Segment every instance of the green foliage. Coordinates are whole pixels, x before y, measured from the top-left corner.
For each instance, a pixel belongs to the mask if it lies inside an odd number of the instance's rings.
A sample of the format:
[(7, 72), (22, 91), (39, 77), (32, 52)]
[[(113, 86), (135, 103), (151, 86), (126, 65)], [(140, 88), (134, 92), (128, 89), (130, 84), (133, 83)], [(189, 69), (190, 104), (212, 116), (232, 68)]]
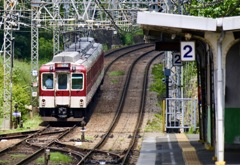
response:
[(165, 78), (163, 70), (163, 64), (155, 64), (152, 69), (152, 73), (154, 81), (153, 82), (150, 86), (150, 90), (158, 93), (158, 97), (160, 97), (160, 98), (164, 96), (166, 92), (166, 86), (164, 82), (163, 83), (162, 79)]
[(0, 160), (0, 164), (9, 164), (10, 162), (10, 160)]
[(199, 132), (199, 130), (197, 128), (194, 132), (194, 127), (190, 127), (187, 133), (188, 134), (198, 134)]
[[(25, 109), (25, 105), (29, 105), (30, 103), (30, 94), (31, 88), (30, 84), (31, 80), (30, 69), (30, 65), (26, 63), (14, 60), (14, 64), (12, 78), (13, 85), (12, 88), (12, 106), (13, 108), (15, 104), (18, 103), (18, 110), (21, 111), (22, 115), (28, 114), (27, 113), (27, 111)], [(3, 90), (4, 86), (4, 70), (3, 65), (1, 65), (0, 68), (0, 117), (3, 117), (3, 104), (4, 100), (3, 96), (4, 96)], [(0, 58), (0, 64), (4, 64), (3, 63), (3, 59), (1, 58)], [(29, 73), (29, 74), (26, 73), (30, 72)]]
[(114, 79), (110, 81), (112, 82), (110, 83), (115, 84), (119, 82), (119, 81), (115, 79)]
[(124, 36), (124, 44), (127, 45), (131, 45), (132, 43), (132, 37), (133, 37), (130, 33), (126, 33)]
[(30, 28), (28, 32), (18, 32), (12, 35), (15, 37), (14, 43), (15, 41), (14, 46), (14, 58), (17, 59), (28, 59), (28, 61), (31, 57), (31, 37)]
[(23, 158), (27, 157), (27, 155), (23, 154), (11, 154), (10, 156), (11, 158), (15, 159), (18, 158), (16, 159)]
[(40, 116), (36, 115), (35, 114), (31, 120), (27, 120), (23, 123), (23, 127), (25, 127), (22, 129), (26, 130), (27, 129), (28, 131), (29, 128), (33, 130), (37, 129), (39, 125), (42, 121)]
[(103, 50), (105, 51), (109, 50), (108, 45), (107, 44), (103, 44)]
[[(113, 71), (111, 72), (107, 75), (114, 77), (123, 75), (126, 73), (123, 71)], [(118, 80), (114, 79), (112, 79), (111, 82), (113, 84), (115, 84), (119, 82)]]
[[(19, 84), (15, 84), (14, 86), (13, 84), (13, 105), (18, 104), (18, 109), (23, 115), (27, 114), (28, 111), (25, 109), (25, 105), (29, 105), (30, 103), (30, 94), (31, 92), (30, 87), (25, 86), (24, 88), (23, 86)], [(23, 117), (24, 119), (24, 116)]]
[(191, 89), (196, 89), (197, 85), (197, 69), (196, 62), (188, 62), (190, 63), (185, 63), (185, 65), (183, 67), (183, 87), (184, 97), (190, 98), (194, 97), (193, 94), (194, 91)]
[[(28, 61), (31, 57), (31, 35), (30, 28), (29, 28), (13, 32), (13, 36), (15, 39), (13, 40), (14, 50), (14, 58), (17, 59), (28, 59)], [(0, 39), (1, 37), (0, 44), (0, 45), (2, 49), (4, 35), (4, 31), (0, 31)]]
[(153, 117), (152, 121), (148, 121), (147, 126), (145, 128), (145, 132), (161, 132), (162, 130), (162, 115), (158, 113), (159, 114), (155, 114), (154, 119)]
[[(50, 159), (49, 164), (60, 164), (64, 163), (64, 164), (68, 163), (72, 163), (73, 161), (73, 160), (70, 156), (63, 154), (59, 152), (51, 152), (50, 155)], [(37, 159), (37, 163), (39, 163), (43, 164), (44, 162), (44, 156), (41, 157)]]
[[(40, 116), (36, 115), (34, 115), (32, 119), (29, 119), (29, 116), (27, 121), (26, 119), (23, 123), (23, 128), (18, 127), (15, 129), (8, 130), (3, 132), (0, 131), (0, 134), (14, 133), (27, 131), (32, 130), (37, 130), (39, 126), (39, 125), (42, 121)], [(0, 122), (1, 124), (1, 120), (2, 120), (1, 118)]]
[(40, 59), (44, 60), (47, 59), (47, 60), (52, 59), (53, 55), (53, 47), (52, 40), (43, 38), (42, 36), (39, 40), (39, 55)]
[(208, 0), (204, 1), (192, 0), (191, 3), (192, 4), (186, 4), (185, 7), (190, 15), (201, 16), (215, 18), (219, 17), (236, 16), (240, 15), (240, 1), (238, 0), (217, 1)]
[(143, 39), (143, 30), (139, 28), (134, 28), (136, 29), (132, 29), (131, 32), (125, 33), (127, 32), (119, 34), (121, 35), (121, 39), (123, 43), (123, 45), (130, 45), (138, 43), (139, 41)]
[[(31, 67), (29, 63), (27, 62), (16, 60), (14, 60), (13, 75), (13, 83), (15, 84), (19, 83), (22, 84), (26, 84), (24, 85), (29, 86), (31, 81)], [(23, 74), (24, 73), (26, 74)]]
[(142, 35), (143, 37), (143, 30), (139, 28), (139, 29), (136, 30), (135, 35)]

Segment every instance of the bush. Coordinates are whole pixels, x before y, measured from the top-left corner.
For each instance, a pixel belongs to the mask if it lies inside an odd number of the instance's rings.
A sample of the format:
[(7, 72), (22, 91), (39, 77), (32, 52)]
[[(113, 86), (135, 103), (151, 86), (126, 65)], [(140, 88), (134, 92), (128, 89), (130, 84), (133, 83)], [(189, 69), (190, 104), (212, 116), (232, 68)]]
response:
[[(14, 61), (14, 65), (12, 77), (13, 86), (12, 87), (12, 111), (14, 111), (14, 106), (17, 102), (18, 106), (18, 110), (20, 110), (23, 116), (28, 112), (25, 109), (25, 105), (29, 105), (30, 104), (31, 94), (30, 96), (31, 90), (31, 85), (30, 87), (31, 81), (30, 68), (30, 64), (26, 63), (27, 62)], [(4, 59), (0, 58), (0, 63), (2, 64), (0, 68), (0, 117), (3, 117), (3, 113), (4, 91), (4, 75), (3, 60)], [(26, 73), (30, 72), (29, 73), (29, 74)]]
[(159, 114), (155, 114), (154, 118), (150, 121), (148, 121), (147, 126), (145, 128), (145, 132), (161, 132), (162, 130), (162, 115), (158, 113)]
[(152, 91), (157, 92), (159, 98), (163, 98), (161, 97), (165, 96), (166, 92), (166, 84), (161, 80), (164, 78), (165, 78), (163, 70), (163, 64), (155, 64), (152, 69), (152, 73), (154, 80), (155, 81), (151, 84), (150, 89)]

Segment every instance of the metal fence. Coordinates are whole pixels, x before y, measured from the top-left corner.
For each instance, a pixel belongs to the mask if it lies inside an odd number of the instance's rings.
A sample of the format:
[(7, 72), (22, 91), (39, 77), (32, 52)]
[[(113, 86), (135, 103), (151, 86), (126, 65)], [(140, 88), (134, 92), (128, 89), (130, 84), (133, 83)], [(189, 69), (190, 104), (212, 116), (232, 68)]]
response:
[(190, 128), (194, 130), (192, 131), (196, 131), (198, 122), (198, 115), (197, 110), (198, 108), (197, 99), (187, 98), (167, 98), (166, 101), (166, 114), (165, 127), (167, 132), (187, 132)]

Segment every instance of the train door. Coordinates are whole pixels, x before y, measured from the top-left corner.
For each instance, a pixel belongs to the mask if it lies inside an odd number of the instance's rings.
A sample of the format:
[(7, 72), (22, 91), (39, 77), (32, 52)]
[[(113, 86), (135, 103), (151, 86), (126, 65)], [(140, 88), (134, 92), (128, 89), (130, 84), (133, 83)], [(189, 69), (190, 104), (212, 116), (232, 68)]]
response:
[(56, 106), (67, 106), (65, 107), (69, 106), (70, 100), (70, 94), (69, 90), (70, 88), (69, 82), (69, 78), (70, 74), (68, 73), (57, 73), (56, 78)]

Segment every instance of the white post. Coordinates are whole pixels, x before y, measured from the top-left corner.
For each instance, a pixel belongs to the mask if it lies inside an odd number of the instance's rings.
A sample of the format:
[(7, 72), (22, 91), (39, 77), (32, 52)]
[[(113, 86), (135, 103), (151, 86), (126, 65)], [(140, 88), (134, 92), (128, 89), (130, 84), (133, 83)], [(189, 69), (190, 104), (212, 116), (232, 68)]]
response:
[(217, 45), (217, 85), (217, 160), (216, 165), (221, 165), (225, 164), (224, 159), (224, 110), (223, 103), (224, 99), (223, 94), (223, 79), (222, 60), (222, 41), (224, 37), (224, 32), (222, 32), (218, 40)]
[(194, 107), (194, 131), (196, 131), (196, 106), (197, 102), (196, 104), (197, 101), (195, 101), (197, 100), (193, 101)]

